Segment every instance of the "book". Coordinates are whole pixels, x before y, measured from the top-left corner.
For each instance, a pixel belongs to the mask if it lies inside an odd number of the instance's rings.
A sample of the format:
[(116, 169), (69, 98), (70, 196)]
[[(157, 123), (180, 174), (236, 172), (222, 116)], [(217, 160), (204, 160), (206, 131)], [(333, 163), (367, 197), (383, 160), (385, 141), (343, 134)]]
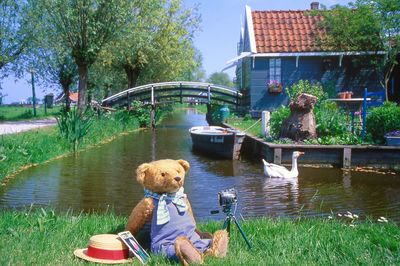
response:
[(118, 233), (118, 235), (121, 239), (137, 258), (142, 264), (146, 264), (150, 259), (150, 256), (129, 231), (126, 231)]

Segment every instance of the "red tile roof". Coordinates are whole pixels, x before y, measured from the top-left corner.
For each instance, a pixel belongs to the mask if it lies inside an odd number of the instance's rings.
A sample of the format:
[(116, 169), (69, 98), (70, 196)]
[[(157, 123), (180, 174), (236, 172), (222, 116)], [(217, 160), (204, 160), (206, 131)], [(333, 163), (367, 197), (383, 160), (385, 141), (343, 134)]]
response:
[(317, 52), (324, 51), (317, 41), (318, 37), (324, 38), (325, 34), (324, 30), (318, 27), (318, 23), (322, 20), (322, 16), (313, 16), (307, 11), (290, 11), (252, 11), (252, 17), (257, 53), (308, 52)]
[(70, 92), (69, 95), (70, 100), (73, 102), (78, 102), (78, 98), (79, 94), (76, 92), (77, 93), (73, 92)]

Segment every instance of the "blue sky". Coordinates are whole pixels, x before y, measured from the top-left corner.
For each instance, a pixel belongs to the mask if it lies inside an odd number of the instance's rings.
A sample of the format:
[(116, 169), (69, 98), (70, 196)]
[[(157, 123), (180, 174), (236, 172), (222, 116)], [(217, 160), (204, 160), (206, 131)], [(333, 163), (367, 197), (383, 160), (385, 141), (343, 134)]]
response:
[[(203, 66), (206, 71), (207, 75), (220, 71), (225, 67), (225, 63), (230, 59), (236, 56), (236, 45), (239, 40), (241, 22), (244, 18), (244, 13), (245, 5), (249, 5), (254, 10), (300, 10), (309, 9), (311, 1), (295, 0), (202, 0), (184, 0), (185, 7), (192, 7), (198, 4), (200, 13), (202, 18), (201, 31), (196, 34), (194, 42), (196, 47), (200, 50), (203, 56)], [(4, 100), (7, 103), (16, 102), (31, 96), (30, 76), (28, 75), (23, 79), (17, 80), (12, 76), (2, 80), (1, 85), (3, 88), (3, 94), (9, 94)], [(329, 7), (335, 4), (347, 4), (350, 0), (325, 0), (319, 2)], [(38, 87), (36, 91), (37, 97), (42, 98), (46, 93), (51, 92), (51, 89)], [(232, 78), (234, 74), (234, 68), (226, 71)]]

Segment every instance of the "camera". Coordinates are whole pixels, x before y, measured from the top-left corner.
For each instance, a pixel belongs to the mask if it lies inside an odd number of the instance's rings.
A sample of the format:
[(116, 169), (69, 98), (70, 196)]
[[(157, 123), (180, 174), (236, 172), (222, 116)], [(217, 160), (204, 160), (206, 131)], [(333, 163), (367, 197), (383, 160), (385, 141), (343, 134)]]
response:
[(219, 192), (218, 193), (219, 202), (220, 206), (229, 206), (237, 202), (237, 193), (236, 189), (232, 188), (224, 190), (223, 190)]

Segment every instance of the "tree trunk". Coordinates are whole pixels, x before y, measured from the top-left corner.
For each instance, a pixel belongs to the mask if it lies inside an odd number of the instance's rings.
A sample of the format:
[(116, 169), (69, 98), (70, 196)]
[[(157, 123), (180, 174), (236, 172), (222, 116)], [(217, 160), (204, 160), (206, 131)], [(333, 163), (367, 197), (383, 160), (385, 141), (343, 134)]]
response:
[(389, 94), (388, 96), (389, 92), (388, 87), (390, 80), (390, 78), (395, 66), (394, 62), (393, 64), (391, 64), (388, 70), (385, 74), (384, 79), (385, 90), (386, 96), (386, 101), (390, 100), (389, 99)]
[(70, 103), (69, 92), (69, 88), (70, 84), (62, 84), (63, 92), (65, 96), (65, 109), (67, 112), (70, 111)]
[(136, 68), (129, 65), (123, 66), (126, 73), (128, 81), (128, 89), (136, 86), (139, 75), (140, 70)]
[(78, 94), (79, 92), (78, 99), (78, 112), (83, 113), (86, 107), (87, 103), (86, 99), (87, 91), (87, 87), (88, 69), (88, 65), (85, 63), (80, 63), (82, 64), (78, 64), (79, 79)]

